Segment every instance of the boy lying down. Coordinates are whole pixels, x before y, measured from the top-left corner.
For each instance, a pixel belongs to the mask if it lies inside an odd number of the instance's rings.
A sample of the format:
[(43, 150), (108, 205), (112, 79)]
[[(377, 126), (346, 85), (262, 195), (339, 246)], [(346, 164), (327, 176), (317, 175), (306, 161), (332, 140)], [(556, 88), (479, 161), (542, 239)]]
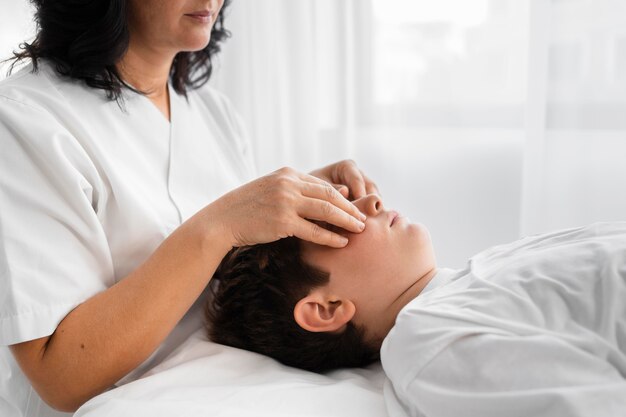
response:
[(600, 224), (529, 237), (486, 250), (471, 258), (464, 270), (437, 269), (428, 229), (384, 208), (379, 196), (369, 195), (354, 202), (368, 216), (364, 233), (349, 236), (351, 242), (343, 249), (333, 249), (289, 238), (274, 243), (234, 249), (215, 275), (220, 282), (207, 309), (209, 334), (213, 341), (265, 354), (291, 366), (321, 372), (340, 367), (364, 366), (380, 358), (390, 382), (384, 389), (390, 416), (526, 416), (626, 416), (626, 223)]

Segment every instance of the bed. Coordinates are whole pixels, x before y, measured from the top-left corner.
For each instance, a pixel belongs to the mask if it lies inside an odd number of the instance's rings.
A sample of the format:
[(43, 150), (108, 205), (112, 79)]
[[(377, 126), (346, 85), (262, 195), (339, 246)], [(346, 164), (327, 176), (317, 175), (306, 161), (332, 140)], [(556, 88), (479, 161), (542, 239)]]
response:
[(199, 330), (190, 337), (162, 363), (137, 380), (104, 393), (90, 400), (76, 412), (75, 417), (105, 417), (168, 416), (203, 417), (252, 416), (259, 417), (302, 416), (387, 417), (383, 395), (384, 374), (379, 362), (364, 369), (348, 369), (335, 371), (326, 375), (320, 375), (284, 366), (270, 358), (254, 353), (208, 342), (203, 331)]

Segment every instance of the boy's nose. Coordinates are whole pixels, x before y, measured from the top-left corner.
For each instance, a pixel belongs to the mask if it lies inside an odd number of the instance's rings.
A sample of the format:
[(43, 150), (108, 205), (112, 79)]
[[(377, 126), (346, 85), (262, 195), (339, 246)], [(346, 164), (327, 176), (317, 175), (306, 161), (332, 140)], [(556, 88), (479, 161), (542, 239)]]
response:
[(369, 194), (358, 199), (353, 201), (353, 204), (363, 213), (367, 216), (375, 216), (384, 210), (383, 204), (381, 198), (376, 194)]

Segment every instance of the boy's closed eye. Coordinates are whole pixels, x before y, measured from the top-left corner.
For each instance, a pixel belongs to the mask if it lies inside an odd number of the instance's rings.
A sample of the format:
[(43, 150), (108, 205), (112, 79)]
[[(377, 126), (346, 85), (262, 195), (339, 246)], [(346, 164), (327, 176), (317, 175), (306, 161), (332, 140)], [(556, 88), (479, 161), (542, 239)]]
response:
[(324, 221), (312, 220), (314, 223), (332, 232), (339, 234), (343, 236), (346, 236), (350, 234), (348, 231), (338, 226), (328, 223)]

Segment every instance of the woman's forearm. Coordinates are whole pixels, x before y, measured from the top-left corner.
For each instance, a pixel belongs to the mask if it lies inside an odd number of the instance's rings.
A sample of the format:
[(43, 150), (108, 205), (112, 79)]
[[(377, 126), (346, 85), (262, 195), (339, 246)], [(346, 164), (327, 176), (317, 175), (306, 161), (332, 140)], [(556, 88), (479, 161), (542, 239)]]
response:
[(20, 365), (42, 398), (52, 406), (65, 411), (73, 411), (89, 399), (104, 391), (144, 361), (160, 345), (202, 292), (216, 268), (231, 246), (219, 229), (210, 227), (204, 218), (211, 218), (211, 206), (208, 206), (170, 235), (158, 248), (145, 263), (115, 285), (87, 300), (68, 314), (50, 337), (13, 346), (12, 349)]
[(222, 259), (232, 247), (271, 242), (291, 235), (319, 244), (343, 248), (348, 240), (338, 233), (322, 227), (307, 219), (316, 219), (359, 234), (364, 227), (362, 213), (328, 183), (313, 176), (302, 174), (290, 168), (282, 168), (230, 191), (192, 217), (167, 238), (145, 263), (114, 286), (82, 303), (65, 317), (52, 336), (12, 346), (12, 351), (22, 369), (42, 398), (56, 409), (71, 411), (95, 395), (101, 393), (143, 362), (162, 342), (202, 292)]

